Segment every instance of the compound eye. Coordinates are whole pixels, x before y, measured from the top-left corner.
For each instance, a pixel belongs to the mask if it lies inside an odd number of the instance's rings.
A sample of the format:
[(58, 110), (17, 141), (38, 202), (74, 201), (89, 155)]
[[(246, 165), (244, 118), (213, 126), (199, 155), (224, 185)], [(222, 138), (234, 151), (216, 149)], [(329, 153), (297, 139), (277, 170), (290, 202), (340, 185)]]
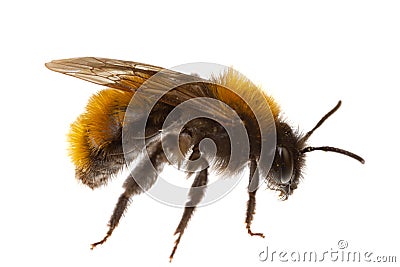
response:
[(282, 184), (288, 184), (291, 179), (293, 175), (293, 167), (294, 169), (293, 159), (291, 153), (284, 147), (278, 147), (277, 150), (280, 159), (281, 167), (280, 172), (281, 170), (281, 175), (280, 180)]

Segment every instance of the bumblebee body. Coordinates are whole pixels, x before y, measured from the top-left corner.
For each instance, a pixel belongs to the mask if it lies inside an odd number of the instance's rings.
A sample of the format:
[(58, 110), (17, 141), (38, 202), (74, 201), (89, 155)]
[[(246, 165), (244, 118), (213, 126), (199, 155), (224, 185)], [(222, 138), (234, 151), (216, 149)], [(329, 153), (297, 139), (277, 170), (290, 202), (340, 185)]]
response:
[[(278, 104), (262, 90), (237, 71), (230, 69), (207, 80), (154, 66), (141, 63), (101, 58), (75, 58), (54, 61), (45, 64), (49, 69), (109, 87), (91, 97), (84, 113), (72, 124), (69, 135), (70, 155), (75, 166), (77, 179), (93, 189), (107, 183), (110, 178), (135, 159), (139, 153), (145, 151), (149, 159), (149, 164), (140, 161), (124, 183), (125, 192), (120, 196), (109, 222), (109, 229), (105, 237), (100, 241), (92, 244), (92, 248), (105, 242), (117, 226), (132, 197), (150, 188), (156, 181), (158, 174), (166, 164), (170, 163), (162, 141), (174, 137), (178, 139), (177, 146), (184, 157), (177, 159), (179, 165), (202, 158), (201, 143), (204, 139), (212, 140), (217, 149), (213, 159), (207, 159), (206, 166), (198, 170), (187, 170), (188, 173), (195, 176), (186, 206), (180, 222), (175, 232), (178, 236), (170, 258), (172, 259), (188, 222), (197, 206), (204, 196), (208, 180), (208, 173), (213, 169), (233, 175), (244, 166), (230, 165), (233, 145), (224, 123), (230, 124), (233, 129), (243, 124), (247, 134), (249, 145), (249, 151), (245, 162), (250, 169), (249, 189), (253, 180), (253, 190), (249, 190), (245, 222), (248, 233), (264, 237), (263, 233), (252, 233), (251, 224), (255, 211), (255, 198), (258, 186), (258, 179), (251, 179), (262, 174), (257, 172), (263, 141), (263, 129), (276, 132), (276, 145), (272, 151), (271, 167), (266, 175), (261, 179), (267, 182), (268, 187), (281, 193), (282, 199), (287, 199), (297, 187), (302, 176), (301, 172), (305, 159), (305, 153), (317, 150), (333, 151), (352, 157), (364, 163), (362, 158), (348, 151), (331, 147), (307, 147), (306, 142), (313, 132), (331, 115), (339, 108), (341, 102), (320, 120), (314, 128), (305, 134), (294, 131), (282, 118)], [(201, 111), (203, 115), (187, 121), (178, 130), (173, 126), (165, 127), (164, 123), (179, 105), (194, 99), (200, 99), (199, 104), (177, 112), (175, 121), (179, 121), (196, 109)], [(130, 132), (124, 132), (124, 129), (136, 129), (136, 121), (146, 120), (143, 141), (144, 147), (136, 146), (137, 140)], [(133, 151), (124, 151), (124, 138), (135, 144)], [(228, 108), (238, 115), (239, 120), (232, 120)], [(149, 108), (155, 95), (159, 99)], [(268, 106), (269, 114), (262, 109), (264, 104)], [(131, 101), (139, 95), (139, 100)]]

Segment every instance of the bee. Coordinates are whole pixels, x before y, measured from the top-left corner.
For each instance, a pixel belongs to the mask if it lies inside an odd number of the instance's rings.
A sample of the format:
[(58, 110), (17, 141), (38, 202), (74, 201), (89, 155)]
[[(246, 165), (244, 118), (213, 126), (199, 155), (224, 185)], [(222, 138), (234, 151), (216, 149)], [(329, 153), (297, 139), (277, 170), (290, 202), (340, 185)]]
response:
[[(180, 152), (183, 156), (177, 160), (183, 165), (203, 158), (207, 163), (199, 170), (186, 170), (187, 174), (195, 176), (182, 217), (175, 231), (177, 238), (170, 256), (171, 261), (189, 221), (198, 205), (204, 197), (209, 179), (209, 172), (214, 169), (232, 176), (241, 168), (243, 164), (228, 164), (234, 154), (244, 154), (245, 167), (249, 167), (249, 187), (245, 223), (248, 235), (264, 237), (263, 233), (253, 232), (251, 228), (256, 206), (256, 193), (261, 181), (265, 182), (270, 189), (278, 191), (282, 199), (286, 200), (298, 186), (302, 175), (306, 153), (318, 150), (335, 152), (351, 157), (364, 164), (364, 159), (354, 153), (330, 146), (314, 147), (307, 145), (307, 141), (317, 128), (340, 107), (341, 101), (320, 120), (313, 129), (303, 134), (289, 126), (281, 114), (280, 107), (274, 99), (245, 77), (231, 68), (218, 75), (213, 75), (210, 80), (151, 65), (135, 62), (93, 57), (82, 57), (69, 59), (55, 60), (45, 64), (48, 69), (107, 87), (90, 98), (85, 111), (71, 126), (69, 135), (70, 155), (76, 170), (76, 178), (84, 184), (94, 189), (105, 184), (122, 169), (139, 157), (139, 153), (146, 152), (150, 162), (144, 163), (139, 159), (123, 184), (124, 190), (118, 200), (108, 224), (108, 230), (103, 239), (91, 245), (91, 249), (106, 242), (118, 225), (133, 196), (148, 190), (154, 185), (159, 173), (165, 165), (170, 164), (166, 150), (172, 149), (173, 154)], [(233, 150), (243, 138), (232, 145), (227, 128), (224, 124), (235, 130), (242, 125), (246, 132), (249, 147), (247, 153), (238, 153)], [(198, 99), (202, 100), (175, 113), (174, 122), (184, 121), (180, 125), (172, 123), (166, 128), (164, 123), (176, 108), (188, 101)], [(210, 138), (217, 147), (212, 159), (202, 156), (208, 153), (201, 148), (201, 141)], [(267, 164), (261, 163), (263, 139), (271, 141), (266, 154)], [(144, 121), (144, 129), (140, 139), (135, 137), (136, 122)], [(194, 110), (201, 111), (203, 115), (188, 119), (182, 119)], [(178, 139), (176, 143), (161, 144), (171, 136)], [(267, 105), (270, 115), (260, 110), (262, 105)], [(133, 149), (124, 150), (125, 143), (130, 143)], [(267, 172), (262, 171), (263, 165), (268, 165)], [(262, 135), (265, 130), (273, 135)], [(239, 119), (231, 119), (235, 113)]]

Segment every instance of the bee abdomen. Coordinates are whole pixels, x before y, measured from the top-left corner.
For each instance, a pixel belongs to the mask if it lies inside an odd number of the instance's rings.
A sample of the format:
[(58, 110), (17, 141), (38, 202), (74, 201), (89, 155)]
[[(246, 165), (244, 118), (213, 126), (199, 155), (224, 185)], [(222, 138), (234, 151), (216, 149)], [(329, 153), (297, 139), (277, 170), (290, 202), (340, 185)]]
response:
[(122, 130), (124, 119), (126, 109), (134, 93), (111, 89), (106, 89), (91, 97), (86, 107), (86, 111), (71, 125), (71, 129), (68, 137), (70, 145), (69, 149), (69, 153), (76, 170), (76, 177), (84, 184), (92, 188), (97, 187), (106, 183), (110, 177), (122, 169), (125, 164), (122, 147)]

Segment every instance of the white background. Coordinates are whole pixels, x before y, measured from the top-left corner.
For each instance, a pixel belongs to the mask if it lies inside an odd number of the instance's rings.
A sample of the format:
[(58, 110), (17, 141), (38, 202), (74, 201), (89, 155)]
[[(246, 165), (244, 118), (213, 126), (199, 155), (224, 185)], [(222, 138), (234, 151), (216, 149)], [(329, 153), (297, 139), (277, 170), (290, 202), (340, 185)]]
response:
[[(272, 263), (259, 261), (258, 254), (267, 247), (277, 251), (336, 251), (338, 239), (349, 241), (348, 251), (372, 251), (376, 255), (396, 255), (400, 262), (398, 250), (399, 230), (398, 205), (399, 169), (398, 92), (400, 88), (400, 5), (398, 1), (245, 1), (239, 3), (203, 1), (194, 3), (171, 1), (16, 1), (2, 3), (0, 9), (1, 44), (1, 126), (0, 249), (0, 266), (230, 266), (266, 266)], [(362, 155), (366, 160), (365, 165), (335, 153), (314, 152), (308, 155), (305, 178), (294, 195), (285, 202), (278, 201), (276, 194), (267, 190), (259, 190), (257, 212), (252, 229), (266, 233), (266, 239), (248, 236), (243, 222), (247, 198), (246, 183), (242, 183), (229, 195), (220, 201), (197, 211), (182, 239), (172, 265), (167, 262), (174, 240), (173, 234), (183, 210), (161, 204), (144, 195), (135, 197), (128, 212), (113, 235), (105, 245), (91, 252), (88, 245), (104, 236), (108, 219), (119, 195), (124, 176), (117, 178), (107, 187), (93, 191), (79, 184), (74, 178), (74, 168), (67, 155), (66, 135), (70, 124), (82, 112), (89, 97), (102, 87), (49, 71), (43, 66), (46, 61), (79, 56), (97, 56), (137, 61), (167, 67), (201, 61), (234, 66), (277, 99), (290, 122), (304, 131), (308, 130), (341, 98), (343, 106), (310, 140), (313, 145), (329, 145), (344, 148)], [(333, 264), (329, 259), (324, 264)]]

